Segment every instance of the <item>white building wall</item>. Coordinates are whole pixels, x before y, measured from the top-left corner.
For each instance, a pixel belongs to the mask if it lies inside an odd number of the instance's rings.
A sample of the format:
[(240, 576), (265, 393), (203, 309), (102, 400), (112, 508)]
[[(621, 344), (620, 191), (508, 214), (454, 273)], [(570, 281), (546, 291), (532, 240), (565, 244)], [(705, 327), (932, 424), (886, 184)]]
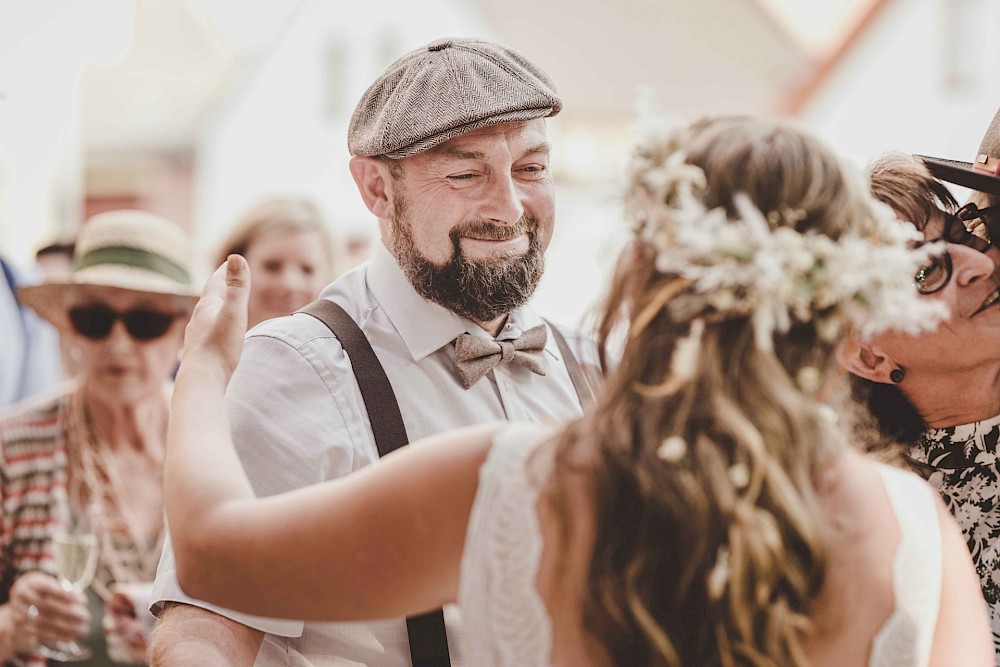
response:
[(1000, 40), (995, 39), (1000, 25), (1000, 3), (990, 0), (896, 0), (865, 35), (801, 113), (802, 121), (851, 161), (862, 167), (886, 151), (898, 151), (971, 161), (984, 132), (1000, 103)]
[(251, 62), (234, 83), (203, 130), (197, 149), (195, 227), (200, 247), (210, 246), (248, 205), (271, 194), (284, 193), (313, 197), (340, 234), (375, 231), (375, 224), (355, 188), (348, 169), (347, 126), (356, 101), (375, 78), (397, 56), (441, 36), (489, 36), (488, 30), (462, 3), (451, 0), (352, 2), (306, 0), (290, 18), (278, 41), (262, 60)]
[(33, 251), (57, 237), (75, 232), (83, 213), (83, 139), (81, 121), (80, 81), (85, 65), (110, 63), (124, 53), (131, 38), (133, 13), (129, 0), (111, 0), (95, 5), (84, 0), (56, 0), (44, 3), (8, 3), (0, 8), (0, 255), (25, 269), (34, 267)]

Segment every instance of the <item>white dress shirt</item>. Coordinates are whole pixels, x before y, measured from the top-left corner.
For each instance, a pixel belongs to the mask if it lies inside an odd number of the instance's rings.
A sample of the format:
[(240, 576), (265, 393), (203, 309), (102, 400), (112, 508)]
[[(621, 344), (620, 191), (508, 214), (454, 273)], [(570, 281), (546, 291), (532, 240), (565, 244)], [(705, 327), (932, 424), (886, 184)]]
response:
[[(242, 357), (226, 395), (234, 440), (257, 496), (265, 496), (344, 476), (379, 459), (362, 399), (347, 357), (338, 339), (316, 318), (301, 314), (263, 322), (248, 333)], [(516, 364), (500, 364), (469, 389), (464, 389), (455, 370), (453, 341), (462, 332), (493, 338), (478, 325), (418, 296), (391, 254), (379, 244), (371, 261), (340, 277), (320, 295), (341, 305), (359, 324), (379, 357), (396, 395), (410, 441), (468, 425), (499, 420), (541, 422), (565, 420), (581, 414), (580, 402), (552, 334), (544, 345), (549, 369), (544, 377)], [(257, 618), (231, 612), (184, 596), (177, 583), (173, 555), (168, 542), (161, 560), (152, 598), (154, 613), (164, 601), (179, 601), (207, 608), (267, 633), (256, 666), (284, 665), (406, 667), (410, 665), (405, 622), (401, 619), (353, 623), (308, 623)], [(512, 312), (498, 340), (515, 337), (543, 320), (529, 305)], [(561, 329), (585, 371), (597, 368), (596, 347)], [(459, 665), (456, 612), (446, 608), (452, 663)], [(465, 663), (476, 665), (475, 656), (466, 656)]]

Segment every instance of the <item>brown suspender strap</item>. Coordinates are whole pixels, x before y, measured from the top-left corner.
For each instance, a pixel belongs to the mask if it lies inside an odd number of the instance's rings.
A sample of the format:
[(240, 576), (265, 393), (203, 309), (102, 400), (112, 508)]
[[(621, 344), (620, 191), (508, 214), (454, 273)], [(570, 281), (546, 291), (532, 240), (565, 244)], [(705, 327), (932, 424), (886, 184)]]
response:
[[(368, 415), (379, 456), (383, 456), (409, 443), (405, 427), (394, 391), (382, 366), (361, 329), (342, 307), (330, 301), (320, 298), (298, 311), (312, 316), (324, 323), (339, 340), (350, 360)], [(406, 619), (412, 667), (451, 667), (443, 613), (441, 609)]]
[(587, 380), (577, 359), (563, 335), (555, 325), (543, 318), (548, 327), (552, 332), (558, 347), (564, 359), (565, 365), (581, 405), (584, 411), (588, 410), (595, 402), (595, 397), (593, 389)]
[[(379, 456), (383, 456), (409, 443), (401, 413), (393, 389), (383, 368), (366, 337), (357, 324), (338, 304), (320, 298), (298, 311), (314, 317), (324, 323), (339, 340), (350, 360), (368, 415)], [(447, 667), (451, 665), (443, 613), (441, 609), (406, 619), (412, 667)], [(545, 320), (555, 339), (583, 409), (588, 409), (594, 402), (593, 390), (585, 377), (578, 361), (561, 332), (551, 323)]]
[(320, 298), (299, 310), (322, 321), (339, 340), (350, 360), (368, 415), (379, 456), (383, 456), (409, 443), (405, 427), (394, 392), (382, 366), (364, 334), (353, 319), (337, 303)]

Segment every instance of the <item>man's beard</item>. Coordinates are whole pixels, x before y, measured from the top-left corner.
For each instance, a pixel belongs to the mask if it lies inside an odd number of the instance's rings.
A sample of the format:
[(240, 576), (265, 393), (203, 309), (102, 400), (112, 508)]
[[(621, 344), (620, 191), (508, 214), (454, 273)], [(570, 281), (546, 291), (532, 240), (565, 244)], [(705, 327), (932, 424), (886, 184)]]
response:
[[(527, 302), (536, 289), (544, 270), (544, 256), (537, 234), (538, 222), (536, 218), (524, 216), (513, 225), (500, 225), (485, 221), (478, 221), (457, 226), (449, 234), (454, 249), (447, 263), (439, 266), (421, 254), (415, 245), (403, 198), (398, 193), (394, 204), (392, 251), (409, 281), (421, 296), (475, 322), (488, 322), (507, 314)], [(467, 234), (479, 239), (506, 240), (525, 234), (529, 234), (529, 249), (522, 254), (501, 253), (487, 258), (475, 259), (464, 256), (460, 244), (462, 236)]]

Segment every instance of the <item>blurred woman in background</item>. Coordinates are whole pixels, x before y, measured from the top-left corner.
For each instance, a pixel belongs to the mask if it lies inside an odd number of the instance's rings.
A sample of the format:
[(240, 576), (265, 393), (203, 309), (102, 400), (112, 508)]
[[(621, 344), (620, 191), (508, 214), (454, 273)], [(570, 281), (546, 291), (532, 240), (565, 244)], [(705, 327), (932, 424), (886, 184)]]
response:
[[(153, 581), (164, 534), (162, 506), (162, 471), (172, 371), (176, 364), (186, 322), (196, 300), (191, 290), (190, 260), (192, 253), (187, 235), (170, 221), (142, 211), (120, 210), (97, 215), (84, 225), (76, 246), (74, 272), (66, 279), (20, 289), (21, 301), (59, 328), (65, 340), (78, 351), (79, 373), (53, 393), (36, 396), (8, 409), (0, 421), (0, 663), (45, 665), (43, 654), (72, 653), (64, 644), (78, 639), (94, 655), (82, 665), (108, 665), (110, 659), (135, 665), (145, 660), (145, 627), (138, 613), (121, 626), (102, 628), (105, 607), (117, 585)], [(92, 521), (86, 535), (74, 535), (83, 551), (59, 552), (73, 521), (87, 515)], [(96, 557), (95, 575), (84, 596), (69, 589), (70, 580), (81, 574), (80, 589), (87, 585), (86, 571)], [(105, 644), (105, 628), (115, 636), (116, 645)], [(80, 567), (76, 574), (65, 570), (74, 564)]]
[(315, 299), (323, 287), (333, 278), (334, 250), (331, 233), (315, 205), (304, 199), (277, 197), (262, 201), (249, 209), (237, 222), (221, 244), (212, 266), (217, 267), (231, 254), (241, 254), (248, 260), (253, 281), (249, 307), (248, 329), (264, 320), (288, 315)]

